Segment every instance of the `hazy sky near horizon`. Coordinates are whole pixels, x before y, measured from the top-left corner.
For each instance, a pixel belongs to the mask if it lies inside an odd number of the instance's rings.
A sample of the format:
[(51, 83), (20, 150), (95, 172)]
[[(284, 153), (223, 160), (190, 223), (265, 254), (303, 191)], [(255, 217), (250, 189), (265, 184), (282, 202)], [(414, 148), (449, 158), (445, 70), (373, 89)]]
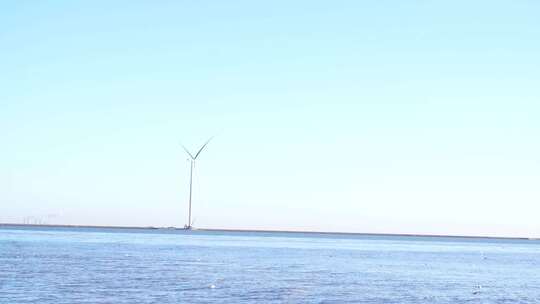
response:
[(210, 135), (217, 135), (200, 157), (195, 176), (194, 209), (195, 226), (218, 228), (313, 230), (335, 231), (520, 236), (540, 237), (540, 138), (540, 1), (309, 1), (8, 1), (0, 3), (0, 222), (23, 222), (28, 216), (53, 224), (180, 226), (186, 224), (189, 166), (179, 141), (195, 151)]

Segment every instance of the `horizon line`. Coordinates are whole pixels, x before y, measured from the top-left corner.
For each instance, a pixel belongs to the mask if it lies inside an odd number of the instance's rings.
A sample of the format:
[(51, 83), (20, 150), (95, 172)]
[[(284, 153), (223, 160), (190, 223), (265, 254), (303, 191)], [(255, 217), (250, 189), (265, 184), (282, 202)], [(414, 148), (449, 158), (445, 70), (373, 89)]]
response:
[[(332, 235), (385, 236), (419, 237), (446, 238), (459, 238), (482, 239), (502, 239), (539, 241), (540, 237), (522, 237), (500, 236), (463, 235), (427, 234), (401, 233), (381, 233), (359, 232), (325, 231), (303, 230), (282, 230), (260, 229), (212, 228), (194, 228), (193, 231), (226, 232), (244, 232), (267, 233), (284, 233), (313, 234)], [(81, 225), (59, 224), (35, 224), (13, 223), (0, 223), (0, 228), (5, 227), (32, 227), (85, 228), (127, 229), (150, 230), (178, 230), (187, 231), (183, 228), (174, 226), (163, 227), (149, 226), (125, 226), (103, 225)]]

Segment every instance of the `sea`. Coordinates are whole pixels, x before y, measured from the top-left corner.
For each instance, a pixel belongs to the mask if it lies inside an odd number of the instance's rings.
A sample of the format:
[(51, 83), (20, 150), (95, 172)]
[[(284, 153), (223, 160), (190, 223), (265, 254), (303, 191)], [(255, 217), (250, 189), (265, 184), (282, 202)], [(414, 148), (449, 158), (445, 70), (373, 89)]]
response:
[(523, 239), (397, 236), (276, 232), (190, 231), (170, 229), (138, 229), (0, 226), (0, 304), (29, 303), (261, 303), (540, 303), (540, 241)]

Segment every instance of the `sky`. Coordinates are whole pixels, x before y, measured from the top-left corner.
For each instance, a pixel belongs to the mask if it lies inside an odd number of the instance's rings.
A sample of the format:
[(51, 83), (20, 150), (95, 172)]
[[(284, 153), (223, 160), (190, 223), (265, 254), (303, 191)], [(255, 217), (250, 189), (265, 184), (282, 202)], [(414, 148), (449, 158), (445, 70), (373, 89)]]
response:
[(187, 222), (189, 163), (180, 143), (195, 151), (211, 136), (216, 136), (199, 156), (194, 175), (193, 214), (195, 227), (219, 228), (540, 237), (540, 138), (540, 1), (98, 1), (5, 1), (0, 4), (0, 223), (35, 222), (57, 224), (181, 227)]

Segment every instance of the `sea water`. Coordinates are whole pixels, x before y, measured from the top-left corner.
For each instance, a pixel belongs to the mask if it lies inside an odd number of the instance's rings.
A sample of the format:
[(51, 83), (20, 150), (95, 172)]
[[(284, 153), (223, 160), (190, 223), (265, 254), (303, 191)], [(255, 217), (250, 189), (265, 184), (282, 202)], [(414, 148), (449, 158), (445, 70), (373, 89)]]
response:
[(13, 227), (0, 227), (0, 303), (284, 303), (540, 303), (540, 241), (527, 240), (450, 238), (446, 237), (417, 237), (289, 233), (224, 232), (136, 229)]

